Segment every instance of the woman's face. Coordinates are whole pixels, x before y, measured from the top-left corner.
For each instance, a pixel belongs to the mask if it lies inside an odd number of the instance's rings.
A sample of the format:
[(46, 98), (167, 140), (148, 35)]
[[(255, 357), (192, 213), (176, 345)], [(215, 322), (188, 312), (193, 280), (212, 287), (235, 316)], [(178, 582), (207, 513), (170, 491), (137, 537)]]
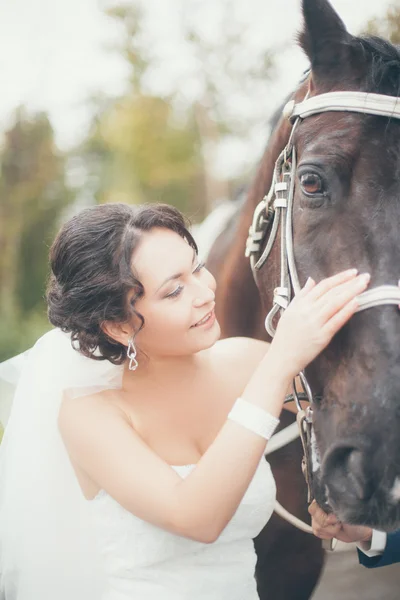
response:
[(144, 234), (133, 256), (134, 271), (144, 287), (145, 293), (135, 304), (135, 309), (145, 318), (145, 325), (136, 337), (137, 346), (149, 356), (168, 356), (187, 355), (212, 346), (220, 337), (220, 328), (214, 314), (216, 281), (212, 275), (205, 269), (192, 247), (176, 233), (167, 229), (156, 228)]

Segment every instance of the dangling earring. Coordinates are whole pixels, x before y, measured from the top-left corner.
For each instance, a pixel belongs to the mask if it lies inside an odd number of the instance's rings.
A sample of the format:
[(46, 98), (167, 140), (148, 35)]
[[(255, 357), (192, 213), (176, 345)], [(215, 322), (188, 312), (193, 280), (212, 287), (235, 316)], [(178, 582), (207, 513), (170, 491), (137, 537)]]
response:
[(136, 359), (136, 353), (137, 355), (136, 349), (134, 343), (134, 339), (132, 336), (128, 341), (127, 357), (130, 359), (129, 366), (129, 370), (134, 371), (138, 368), (138, 363)]

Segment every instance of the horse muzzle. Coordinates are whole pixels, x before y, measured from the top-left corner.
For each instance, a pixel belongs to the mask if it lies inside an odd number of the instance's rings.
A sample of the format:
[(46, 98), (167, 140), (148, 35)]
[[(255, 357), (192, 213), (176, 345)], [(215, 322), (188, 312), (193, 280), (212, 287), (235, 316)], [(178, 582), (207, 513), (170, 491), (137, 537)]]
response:
[(333, 444), (326, 452), (321, 467), (321, 482), (324, 487), (327, 502), (339, 519), (346, 523), (369, 526), (386, 531), (400, 527), (400, 470), (398, 475), (394, 468), (383, 461), (378, 468), (378, 461), (374, 460), (373, 450), (351, 442), (341, 441)]

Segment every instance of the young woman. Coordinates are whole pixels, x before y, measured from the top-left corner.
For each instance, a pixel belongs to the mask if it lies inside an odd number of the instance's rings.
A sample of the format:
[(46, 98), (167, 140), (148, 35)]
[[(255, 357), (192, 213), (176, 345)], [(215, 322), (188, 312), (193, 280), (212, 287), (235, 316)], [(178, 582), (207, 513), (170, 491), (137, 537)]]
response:
[[(165, 205), (135, 207), (119, 204), (107, 204), (82, 211), (62, 227), (50, 251), (51, 273), (47, 296), (49, 320), (57, 328), (42, 338), (31, 352), (17, 395), (1, 453), (0, 550), (3, 593), (14, 600), (59, 600), (103, 598), (109, 600), (188, 600), (257, 600), (253, 539), (268, 522), (274, 507), (275, 484), (263, 451), (277, 424), (290, 381), (319, 353), (356, 310), (357, 296), (368, 286), (369, 276), (349, 270), (316, 284), (311, 278), (283, 315), (272, 345), (245, 338), (222, 339), (214, 311), (216, 282), (198, 258), (196, 245), (179, 212)], [(92, 538), (102, 565), (93, 569), (95, 551), (87, 541)]]

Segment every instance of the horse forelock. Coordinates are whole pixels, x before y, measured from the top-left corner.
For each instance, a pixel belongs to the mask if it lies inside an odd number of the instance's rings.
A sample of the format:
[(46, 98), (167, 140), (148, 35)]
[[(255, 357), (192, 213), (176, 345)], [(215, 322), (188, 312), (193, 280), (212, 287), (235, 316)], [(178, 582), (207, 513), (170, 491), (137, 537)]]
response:
[(365, 60), (367, 68), (365, 72), (364, 90), (362, 91), (398, 96), (400, 92), (400, 48), (392, 44), (388, 41), (376, 36), (365, 36), (361, 37), (352, 37), (348, 46)]

